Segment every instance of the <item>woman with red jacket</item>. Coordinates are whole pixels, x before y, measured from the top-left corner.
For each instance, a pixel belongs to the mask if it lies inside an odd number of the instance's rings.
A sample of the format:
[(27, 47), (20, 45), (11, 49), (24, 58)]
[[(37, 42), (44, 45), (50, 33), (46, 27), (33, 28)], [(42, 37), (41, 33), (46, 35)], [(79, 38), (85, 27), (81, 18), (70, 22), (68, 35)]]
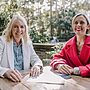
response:
[(60, 53), (54, 55), (52, 62), (50, 64), (53, 68), (53, 69), (62, 74), (72, 74), (84, 76), (90, 76), (90, 36), (87, 36), (86, 33), (88, 29), (89, 23), (89, 21), (86, 15), (82, 14), (78, 14), (74, 16), (72, 22), (72, 27), (75, 34), (75, 36), (68, 41), (67, 42), (61, 51), (62, 52), (58, 52)]

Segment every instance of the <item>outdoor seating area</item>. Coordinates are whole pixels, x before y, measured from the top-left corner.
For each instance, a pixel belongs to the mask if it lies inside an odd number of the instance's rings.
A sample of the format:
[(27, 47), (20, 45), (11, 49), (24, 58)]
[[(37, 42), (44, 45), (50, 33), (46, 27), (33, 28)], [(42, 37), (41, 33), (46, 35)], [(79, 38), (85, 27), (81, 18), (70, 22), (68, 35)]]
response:
[(0, 0), (0, 90), (90, 90), (90, 84), (89, 86), (90, 78), (90, 0)]

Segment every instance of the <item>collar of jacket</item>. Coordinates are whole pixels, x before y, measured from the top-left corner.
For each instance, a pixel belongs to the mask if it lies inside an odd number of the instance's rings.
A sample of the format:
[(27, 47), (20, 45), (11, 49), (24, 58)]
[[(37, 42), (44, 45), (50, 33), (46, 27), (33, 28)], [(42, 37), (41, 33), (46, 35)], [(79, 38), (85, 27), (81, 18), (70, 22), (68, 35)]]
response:
[[(68, 41), (67, 41), (66, 45), (70, 47), (71, 46), (76, 43), (76, 35), (73, 37)], [(84, 44), (89, 45), (90, 43), (90, 36), (87, 36), (86, 35)]]

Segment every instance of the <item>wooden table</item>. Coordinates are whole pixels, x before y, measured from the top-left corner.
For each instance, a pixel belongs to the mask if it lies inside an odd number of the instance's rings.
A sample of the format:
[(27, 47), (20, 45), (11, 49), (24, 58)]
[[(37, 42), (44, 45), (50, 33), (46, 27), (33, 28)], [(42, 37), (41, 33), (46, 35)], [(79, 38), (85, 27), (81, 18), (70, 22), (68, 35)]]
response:
[[(48, 83), (50, 84), (46, 83), (48, 84), (44, 83), (40, 83), (32, 82), (34, 83), (28, 82), (27, 83), (28, 76), (29, 75), (25, 76), (23, 80), (21, 81), (23, 82), (18, 83), (14, 83), (6, 79), (0, 78), (0, 90), (90, 90), (90, 78), (85, 78), (78, 76), (72, 76), (74, 75), (70, 76), (73, 78), (68, 79), (64, 79), (59, 76), (57, 74), (57, 78), (55, 75), (55, 79), (56, 81), (58, 77), (60, 77), (60, 80), (58, 78), (58, 82), (60, 82), (61, 79), (61, 83), (65, 83), (63, 85), (59, 85), (54, 83), (52, 84)], [(44, 72), (45, 74), (47, 70), (48, 77), (50, 80), (51, 76), (49, 76), (51, 71), (50, 72), (50, 67), (46, 67), (44, 68), (45, 72)], [(46, 76), (42, 77), (45, 78), (45, 77)]]

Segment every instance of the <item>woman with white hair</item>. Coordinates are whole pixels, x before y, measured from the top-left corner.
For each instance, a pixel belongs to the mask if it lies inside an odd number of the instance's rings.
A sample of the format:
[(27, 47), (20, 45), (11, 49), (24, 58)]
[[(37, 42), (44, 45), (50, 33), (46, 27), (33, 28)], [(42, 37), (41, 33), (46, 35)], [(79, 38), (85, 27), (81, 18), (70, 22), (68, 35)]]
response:
[[(30, 75), (34, 77), (34, 76), (38, 76), (40, 74), (40, 70), (41, 70), (43, 66), (42, 62), (35, 52), (32, 45), (31, 39), (29, 38), (28, 29), (27, 23), (24, 17), (23, 17), (18, 14), (17, 14), (13, 16), (7, 27), (4, 31), (2, 36), (0, 38), (0, 75), (1, 77), (5, 77), (15, 82), (17, 82), (21, 81), (22, 77), (22, 76), (19, 71), (22, 70), (26, 70), (30, 69)], [(29, 66), (31, 65), (32, 67)]]

